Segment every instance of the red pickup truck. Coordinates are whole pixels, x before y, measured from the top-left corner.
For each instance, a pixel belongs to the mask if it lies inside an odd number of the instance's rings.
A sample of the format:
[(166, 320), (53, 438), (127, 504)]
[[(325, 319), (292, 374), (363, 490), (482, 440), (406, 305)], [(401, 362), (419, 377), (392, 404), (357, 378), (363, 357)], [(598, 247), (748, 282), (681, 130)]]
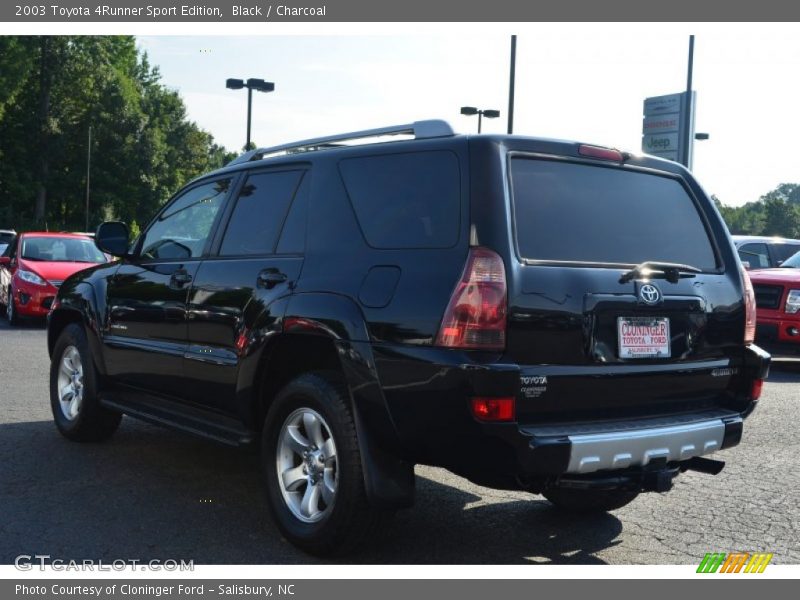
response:
[(771, 352), (778, 354), (800, 354), (800, 252), (787, 259), (779, 268), (751, 270), (748, 272), (755, 291), (757, 310), (757, 328), (756, 339), (758, 344)]

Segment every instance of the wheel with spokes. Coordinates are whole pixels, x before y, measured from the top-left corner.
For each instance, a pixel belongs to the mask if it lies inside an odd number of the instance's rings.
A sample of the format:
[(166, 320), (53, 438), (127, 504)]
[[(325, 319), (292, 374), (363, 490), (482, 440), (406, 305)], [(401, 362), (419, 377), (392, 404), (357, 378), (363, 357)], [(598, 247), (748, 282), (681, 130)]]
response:
[(337, 488), (337, 468), (336, 445), (327, 422), (315, 411), (309, 408), (298, 408), (286, 419), (279, 435), (276, 457), (276, 471), (279, 475), (278, 483), (285, 503), (296, 518), (305, 523), (313, 523), (321, 520), (332, 510)]
[(50, 373), (50, 386), (51, 406), (56, 426), (65, 437), (77, 441), (102, 441), (111, 436), (119, 425), (122, 416), (99, 405), (97, 394), (97, 385), (98, 379), (83, 328), (77, 324), (69, 324), (59, 337), (53, 349)]
[(306, 373), (291, 382), (276, 396), (265, 421), (262, 442), (262, 454), (270, 510), (284, 538), (307, 552), (318, 555), (343, 554), (355, 548), (377, 525), (384, 514), (369, 505), (366, 495), (360, 453), (347, 388), (336, 373)]

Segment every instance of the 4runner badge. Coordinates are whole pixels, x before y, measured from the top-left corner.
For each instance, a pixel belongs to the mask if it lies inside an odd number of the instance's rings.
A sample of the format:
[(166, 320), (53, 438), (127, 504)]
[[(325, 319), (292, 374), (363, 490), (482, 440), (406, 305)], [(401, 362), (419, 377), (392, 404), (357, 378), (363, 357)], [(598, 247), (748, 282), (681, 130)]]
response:
[(521, 393), (527, 398), (537, 398), (547, 391), (547, 376), (521, 376)]

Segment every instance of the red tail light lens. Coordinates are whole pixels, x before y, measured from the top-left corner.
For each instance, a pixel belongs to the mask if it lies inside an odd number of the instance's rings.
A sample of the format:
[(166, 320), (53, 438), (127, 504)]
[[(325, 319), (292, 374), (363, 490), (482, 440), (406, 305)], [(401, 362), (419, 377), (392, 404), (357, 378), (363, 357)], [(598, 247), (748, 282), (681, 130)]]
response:
[(751, 400), (758, 400), (761, 396), (764, 380), (762, 379), (755, 379), (752, 384), (750, 396)]
[(746, 271), (742, 268), (741, 273), (743, 284), (745, 300), (745, 322), (744, 343), (749, 344), (753, 343), (755, 338), (756, 324), (756, 305), (754, 289), (749, 276)]
[(512, 421), (515, 417), (515, 399), (512, 397), (473, 397), (471, 400), (471, 408), (473, 416), (480, 421), (489, 421), (493, 422), (502, 421)]
[(506, 276), (503, 260), (498, 254), (485, 248), (476, 247), (471, 249), (462, 275), (455, 288), (448, 305), (435, 343), (441, 346), (466, 349), (501, 350), (505, 348), (506, 334), (507, 293)]

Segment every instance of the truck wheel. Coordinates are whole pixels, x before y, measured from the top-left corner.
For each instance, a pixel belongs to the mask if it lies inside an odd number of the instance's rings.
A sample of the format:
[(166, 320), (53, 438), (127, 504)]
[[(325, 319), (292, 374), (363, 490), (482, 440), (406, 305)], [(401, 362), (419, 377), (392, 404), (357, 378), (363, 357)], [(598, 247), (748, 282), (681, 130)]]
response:
[(121, 414), (107, 409), (100, 405), (97, 397), (98, 387), (98, 379), (83, 328), (74, 323), (67, 326), (60, 335), (53, 349), (50, 371), (50, 387), (51, 407), (55, 423), (60, 433), (70, 440), (84, 442), (93, 442), (102, 441), (110, 437), (117, 429), (121, 420)]
[(348, 553), (373, 532), (382, 520), (383, 514), (369, 505), (366, 494), (360, 453), (346, 385), (334, 371), (302, 374), (283, 388), (273, 402), (265, 421), (262, 438), (262, 458), (270, 510), (283, 536), (292, 543), (308, 553), (321, 556)]
[(566, 511), (580, 513), (595, 513), (606, 512), (618, 509), (630, 503), (639, 495), (638, 491), (620, 489), (608, 490), (554, 488), (543, 492), (543, 495), (558, 508)]

